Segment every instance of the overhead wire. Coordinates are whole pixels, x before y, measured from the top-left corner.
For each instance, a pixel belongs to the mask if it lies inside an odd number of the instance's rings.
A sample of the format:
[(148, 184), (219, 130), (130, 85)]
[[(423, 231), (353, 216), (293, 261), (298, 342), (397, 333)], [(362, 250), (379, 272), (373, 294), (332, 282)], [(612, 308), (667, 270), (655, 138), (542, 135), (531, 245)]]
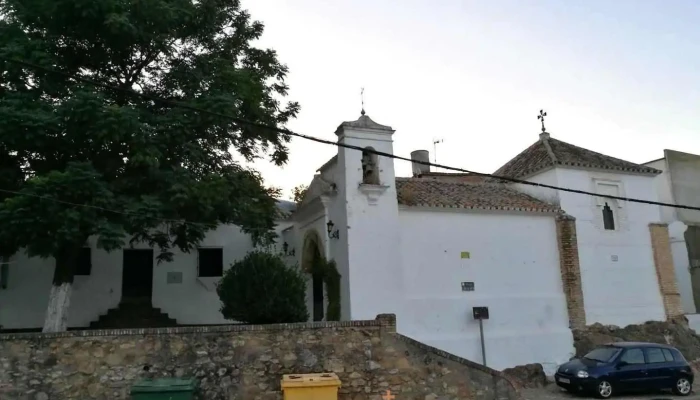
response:
[(128, 94), (175, 107), (230, 120), (239, 124), (265, 129), (319, 143), (356, 150), (384, 157), (442, 169), (452, 171), (509, 182), (572, 193), (636, 203), (683, 209), (700, 211), (700, 207), (680, 204), (669, 203), (643, 199), (605, 194), (529, 181), (511, 177), (473, 171), (462, 168), (454, 167), (427, 161), (418, 160), (359, 146), (328, 140), (313, 136), (292, 131), (288, 129), (271, 126), (250, 121), (233, 116), (200, 108), (136, 91), (132, 89), (118, 87), (42, 66), (29, 62), (0, 56), (0, 60), (51, 73), (64, 76), (64, 77), (95, 86)]

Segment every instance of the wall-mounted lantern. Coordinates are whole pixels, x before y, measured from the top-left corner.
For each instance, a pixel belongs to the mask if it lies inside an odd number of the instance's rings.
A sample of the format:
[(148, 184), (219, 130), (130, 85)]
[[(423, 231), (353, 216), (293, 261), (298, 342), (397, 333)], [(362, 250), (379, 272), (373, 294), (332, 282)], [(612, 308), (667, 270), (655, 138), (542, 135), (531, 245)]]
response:
[(334, 223), (330, 219), (327, 224), (327, 227), (328, 237), (332, 239), (339, 239), (339, 230), (337, 229), (333, 230), (334, 226)]
[(283, 244), (283, 253), (287, 256), (294, 256), (295, 254), (295, 249), (291, 249), (291, 252), (289, 249), (289, 244), (285, 241)]

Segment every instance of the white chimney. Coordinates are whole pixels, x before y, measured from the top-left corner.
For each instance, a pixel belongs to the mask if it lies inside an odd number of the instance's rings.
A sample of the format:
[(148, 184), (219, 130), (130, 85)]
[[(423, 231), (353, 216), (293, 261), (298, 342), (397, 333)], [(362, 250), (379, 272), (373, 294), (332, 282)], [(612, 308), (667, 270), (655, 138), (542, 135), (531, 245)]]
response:
[[(417, 150), (410, 153), (411, 155), (411, 159), (415, 161), (424, 162), (429, 163), (429, 151), (425, 150)], [(418, 176), (430, 172), (430, 165), (423, 164), (416, 162), (412, 163), (413, 176)]]

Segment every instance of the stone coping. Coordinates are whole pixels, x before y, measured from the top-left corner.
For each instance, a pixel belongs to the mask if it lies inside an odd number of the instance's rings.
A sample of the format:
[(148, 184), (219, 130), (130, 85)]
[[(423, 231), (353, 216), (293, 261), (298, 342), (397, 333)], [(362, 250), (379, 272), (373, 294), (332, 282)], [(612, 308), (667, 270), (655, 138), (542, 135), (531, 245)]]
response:
[(238, 332), (253, 332), (301, 330), (311, 330), (345, 328), (391, 328), (395, 329), (396, 323), (394, 314), (381, 314), (374, 320), (339, 321), (258, 325), (230, 325), (178, 327), (166, 328), (107, 329), (103, 330), (81, 330), (50, 333), (33, 332), (29, 333), (14, 333), (0, 334), (0, 341), (24, 339), (47, 339), (73, 337), (125, 336), (138, 335), (165, 335)]
[(486, 373), (498, 378), (502, 378), (510, 384), (519, 395), (522, 384), (516, 379), (504, 373), (461, 357), (455, 355), (423, 343), (409, 337), (396, 333), (397, 340), (398, 339), (427, 352), (435, 354), (449, 360)]

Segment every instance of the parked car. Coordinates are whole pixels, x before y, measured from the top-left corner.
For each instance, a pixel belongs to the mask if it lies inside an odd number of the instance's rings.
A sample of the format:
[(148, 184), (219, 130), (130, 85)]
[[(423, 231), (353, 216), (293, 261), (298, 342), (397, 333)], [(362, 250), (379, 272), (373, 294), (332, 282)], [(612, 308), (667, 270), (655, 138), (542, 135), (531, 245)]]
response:
[(613, 394), (629, 391), (644, 391), (658, 389), (672, 389), (676, 395), (686, 396), (691, 393), (694, 377), (691, 367), (679, 350), (671, 346), (653, 343), (633, 342), (617, 342), (594, 349), (581, 358), (574, 359), (560, 366), (555, 374), (555, 380), (558, 386), (572, 392), (583, 392), (592, 393), (601, 398), (610, 398)]

